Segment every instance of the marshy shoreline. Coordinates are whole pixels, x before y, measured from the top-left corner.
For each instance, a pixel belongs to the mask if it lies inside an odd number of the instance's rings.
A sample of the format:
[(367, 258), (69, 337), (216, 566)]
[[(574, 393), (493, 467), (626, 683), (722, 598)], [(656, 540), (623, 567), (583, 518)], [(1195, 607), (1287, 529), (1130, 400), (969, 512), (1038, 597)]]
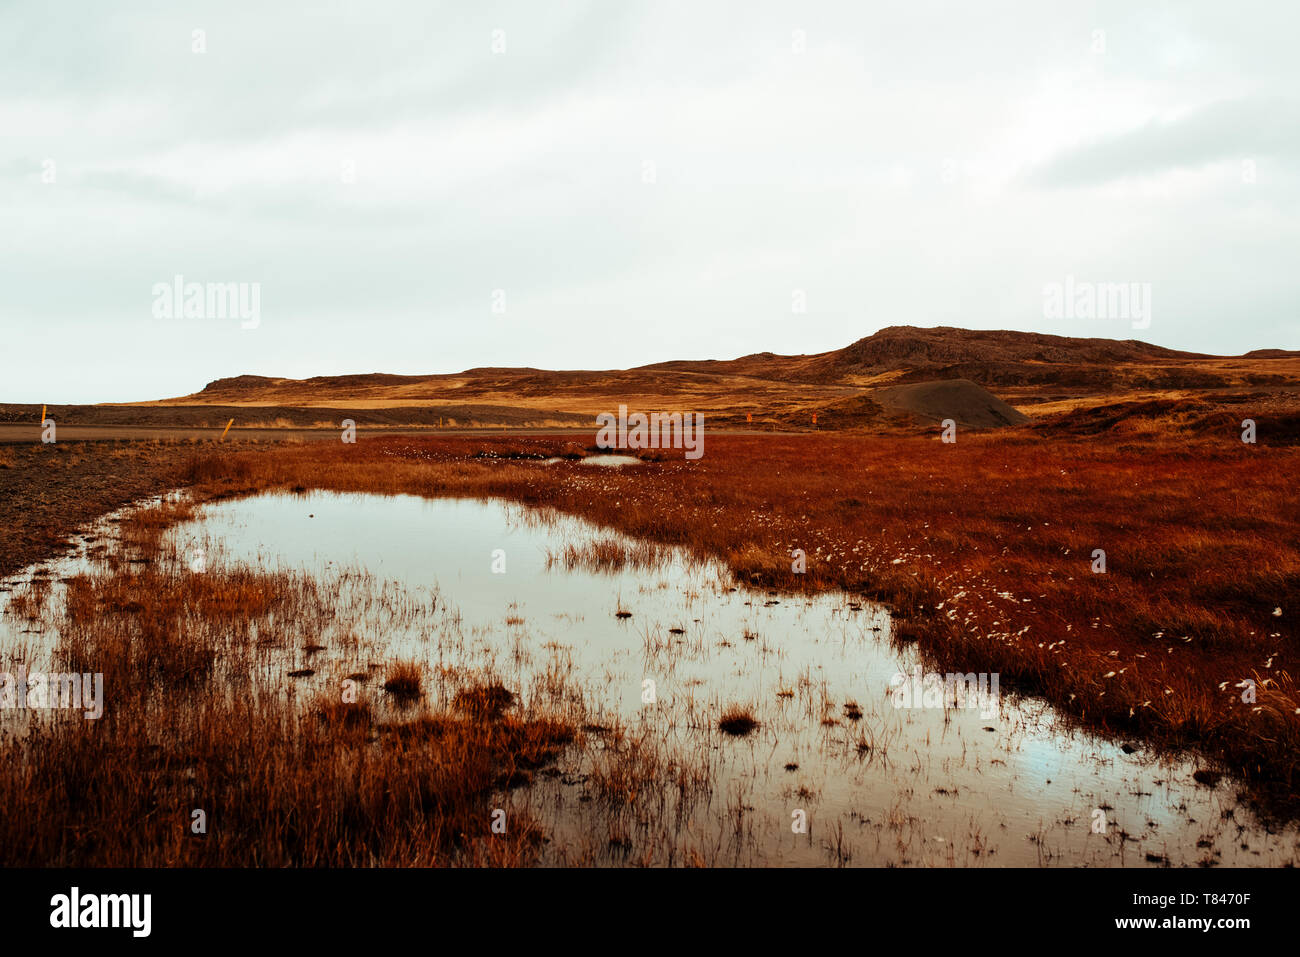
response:
[[(841, 591), (855, 600), (885, 602), (894, 615), (893, 641), (912, 647), (932, 670), (1000, 674), (1004, 688), (1042, 697), (1078, 726), (1162, 754), (1199, 754), (1207, 782), (1230, 773), (1255, 811), (1278, 822), (1293, 820), (1300, 702), (1291, 678), (1296, 637), (1285, 604), (1297, 581), (1300, 520), (1285, 481), (1297, 455), (1290, 449), (1235, 449), (1226, 444), (1164, 446), (1155, 436), (1044, 446), (1023, 434), (966, 437), (956, 450), (917, 437), (721, 436), (710, 439), (710, 454), (695, 463), (661, 455), (642, 466), (592, 470), (536, 461), (573, 453), (569, 438), (367, 438), (354, 445), (178, 446), (155, 453), (157, 491), (182, 486), (195, 503), (230, 501), (272, 491), (302, 494), (311, 490), (503, 500), (580, 517), (623, 534), (723, 563), (738, 579), (778, 595), (809, 596)], [(590, 723), (581, 713), (539, 713), (506, 732), (491, 732), (506, 743), (484, 774), (489, 782), (531, 779)], [(378, 725), (321, 703), (322, 722), (334, 729)], [(542, 834), (526, 826), (527, 841), (491, 863), (526, 863)], [(1089, 572), (1091, 554), (1104, 545), (1110, 561), (1105, 575)], [(146, 539), (185, 517), (180, 511), (159, 520)], [(441, 837), (429, 844), (427, 860), (440, 860), (447, 846)], [(806, 554), (805, 572), (794, 573), (791, 556), (797, 548)], [(322, 864), (328, 857), (293, 855), (287, 863)], [(420, 732), (445, 743), (451, 724)], [(391, 846), (366, 860), (394, 863)], [(1240, 701), (1245, 680), (1253, 681), (1254, 702)], [(203, 664), (181, 661), (180, 675)], [(409, 744), (410, 729), (391, 738)], [(366, 863), (353, 855), (333, 863)]]

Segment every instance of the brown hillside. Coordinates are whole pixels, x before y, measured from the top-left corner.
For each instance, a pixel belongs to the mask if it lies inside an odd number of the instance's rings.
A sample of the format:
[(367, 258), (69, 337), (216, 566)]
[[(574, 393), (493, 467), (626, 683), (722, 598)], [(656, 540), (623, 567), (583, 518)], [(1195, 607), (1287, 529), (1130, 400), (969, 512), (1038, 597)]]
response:
[(993, 427), (1018, 423), (1025, 412), (1038, 417), (1118, 403), (1184, 399), (1232, 391), (1293, 392), (1300, 388), (1300, 353), (1264, 349), (1239, 357), (1217, 357), (1168, 349), (1141, 341), (1067, 337), (1020, 332), (894, 326), (831, 352), (790, 356), (763, 351), (731, 360), (677, 360), (621, 370), (548, 370), (535, 368), (479, 367), (448, 375), (357, 374), (300, 379), (247, 375), (217, 379), (192, 396), (123, 405), (128, 408), (163, 407), (222, 408), (239, 420), (309, 419), (311, 409), (349, 412), (359, 422), (416, 424), (434, 417), (506, 426), (527, 422), (588, 421), (623, 404), (633, 409), (700, 411), (724, 427), (811, 428), (816, 414), (819, 428), (875, 429), (953, 419), (966, 427)]

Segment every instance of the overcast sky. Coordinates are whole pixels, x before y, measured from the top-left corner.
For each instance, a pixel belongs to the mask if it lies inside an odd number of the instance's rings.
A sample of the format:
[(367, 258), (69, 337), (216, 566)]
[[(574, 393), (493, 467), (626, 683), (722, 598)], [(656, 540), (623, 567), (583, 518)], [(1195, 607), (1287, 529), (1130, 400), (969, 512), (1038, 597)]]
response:
[[(615, 369), (675, 358), (729, 358), (760, 351), (811, 353), (839, 347), (891, 324), (944, 325), (1125, 338), (1220, 354), (1265, 347), (1300, 348), (1299, 4), (1283, 2), (752, 2), (310, 2), (295, 13), (260, 2), (7, 2), (0, 4), (0, 401), (120, 401), (186, 394), (221, 376), (447, 372), (488, 365)], [(1073, 281), (1151, 284), (1150, 328), (1121, 319), (1047, 319), (1044, 285)], [(259, 284), (259, 320), (155, 317), (156, 288), (180, 274), (186, 282)]]

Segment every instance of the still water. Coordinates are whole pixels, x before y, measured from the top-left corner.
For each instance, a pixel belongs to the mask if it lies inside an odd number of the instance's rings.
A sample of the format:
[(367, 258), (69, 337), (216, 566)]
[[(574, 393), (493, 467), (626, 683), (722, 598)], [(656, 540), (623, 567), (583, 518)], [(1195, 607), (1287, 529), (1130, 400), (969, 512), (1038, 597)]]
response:
[[(544, 859), (617, 863), (635, 848), (637, 860), (674, 863), (694, 857), (710, 864), (899, 865), (1274, 865), (1296, 861), (1300, 839), (1294, 826), (1271, 833), (1238, 804), (1228, 780), (1210, 788), (1192, 781), (1195, 762), (1123, 753), (1120, 743), (1068, 728), (1044, 702), (1010, 695), (935, 708), (890, 693), (919, 663), (890, 643), (887, 611), (838, 593), (809, 597), (768, 594), (739, 585), (724, 568), (665, 550), (649, 565), (601, 572), (563, 561), (566, 547), (596, 542), (636, 543), (583, 521), (494, 501), (313, 493), (271, 494), (208, 505), (168, 534), (181, 555), (202, 553), (208, 568), (242, 565), (309, 573), (338, 605), (320, 626), (319, 650), (285, 649), (264, 676), (297, 692), (334, 687), (357, 665), (341, 636), (361, 636), (381, 659), (418, 659), (429, 670), (428, 706), (446, 699), (436, 675), (462, 671), (491, 672), (533, 705), (562, 685), (567, 699), (582, 702), (594, 744), (527, 788), (526, 799), (549, 833)], [(588, 771), (599, 758), (600, 731), (616, 724), (645, 739), (678, 780), (695, 776), (694, 786), (637, 802), (653, 816), (629, 810), (613, 835), (606, 820), (594, 824)], [(718, 731), (718, 718), (729, 705), (747, 706), (759, 723), (754, 732), (734, 738)], [(48, 565), (54, 581), (87, 565), (82, 553)], [(33, 642), (7, 617), (0, 619), (0, 643)]]

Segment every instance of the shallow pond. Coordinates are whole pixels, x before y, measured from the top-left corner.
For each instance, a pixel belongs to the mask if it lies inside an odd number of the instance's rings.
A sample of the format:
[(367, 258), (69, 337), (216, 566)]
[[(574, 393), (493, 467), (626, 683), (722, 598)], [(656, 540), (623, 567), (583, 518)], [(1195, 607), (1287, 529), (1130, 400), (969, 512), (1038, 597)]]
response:
[[(594, 466), (613, 467), (644, 464), (642, 460), (634, 456), (617, 454), (592, 454), (577, 460), (577, 464)], [(553, 457), (543, 460), (543, 464), (552, 465), (570, 461), (564, 458)]]
[[(301, 649), (287, 649), (267, 666), (267, 679), (298, 689), (333, 687), (355, 666), (337, 638), (360, 631), (390, 659), (415, 658), (436, 675), (443, 669), (487, 669), (534, 705), (556, 692), (584, 703), (592, 744), (526, 789), (523, 798), (547, 830), (546, 863), (570, 861), (741, 864), (962, 865), (1274, 865), (1296, 860), (1299, 837), (1293, 826), (1272, 834), (1239, 805), (1227, 780), (1211, 788), (1192, 781), (1196, 763), (1125, 753), (1117, 742), (1070, 729), (1043, 702), (1009, 696), (935, 708), (891, 694), (899, 673), (913, 675), (917, 660), (890, 645), (888, 613), (839, 594), (806, 597), (774, 595), (737, 585), (723, 568), (660, 549), (657, 562), (600, 572), (565, 558), (566, 547), (628, 539), (582, 521), (498, 502), (313, 493), (273, 494), (213, 504), (168, 534), (182, 555), (202, 549), (207, 569), (236, 565), (307, 572), (334, 590), (338, 606), (309, 661), (312, 676), (286, 678), (305, 663)], [(619, 723), (644, 740), (675, 780), (674, 794), (648, 793), (616, 818), (597, 817), (588, 774), (600, 757), (600, 730)], [(729, 736), (718, 729), (719, 716), (731, 705), (748, 706), (759, 725), (747, 735)], [(0, 619), (0, 647), (40, 643), (9, 616)], [(75, 555), (48, 566), (54, 581), (86, 564)], [(434, 706), (445, 700), (436, 677), (427, 694)]]

